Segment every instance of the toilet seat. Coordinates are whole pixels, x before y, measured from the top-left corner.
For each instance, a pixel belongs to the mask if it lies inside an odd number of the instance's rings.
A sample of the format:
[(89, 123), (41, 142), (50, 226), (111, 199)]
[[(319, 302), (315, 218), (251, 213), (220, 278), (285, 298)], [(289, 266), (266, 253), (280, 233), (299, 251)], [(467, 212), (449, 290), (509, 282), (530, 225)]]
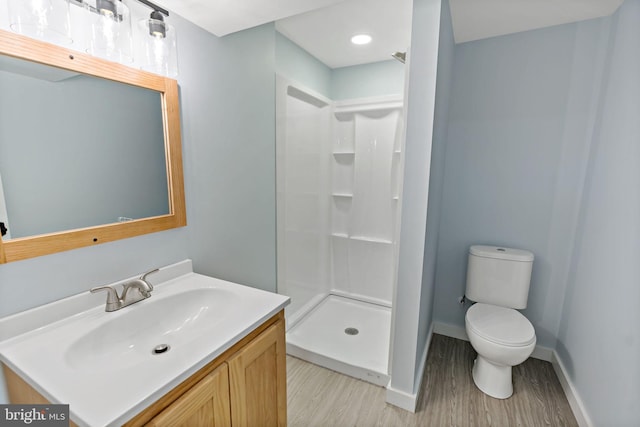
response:
[(515, 309), (506, 308), (483, 303), (476, 303), (466, 311), (466, 322), (469, 329), (480, 337), (488, 341), (505, 346), (514, 347), (521, 347), (530, 345), (536, 341), (534, 328), (528, 319)]

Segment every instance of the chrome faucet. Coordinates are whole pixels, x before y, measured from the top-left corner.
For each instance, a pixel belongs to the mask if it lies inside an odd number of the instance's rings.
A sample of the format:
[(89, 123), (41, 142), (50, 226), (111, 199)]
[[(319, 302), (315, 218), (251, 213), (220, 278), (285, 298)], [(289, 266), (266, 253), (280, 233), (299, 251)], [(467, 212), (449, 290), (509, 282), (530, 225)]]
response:
[[(101, 286), (90, 289), (91, 294), (101, 291), (108, 291), (105, 309), (106, 312), (110, 312), (115, 311), (150, 297), (153, 290), (153, 285), (146, 280), (147, 276), (160, 270), (158, 269), (154, 269), (144, 274), (139, 278), (125, 283), (123, 286), (122, 296), (119, 296), (117, 290), (111, 286)], [(136, 291), (133, 295), (129, 292), (132, 288)]]

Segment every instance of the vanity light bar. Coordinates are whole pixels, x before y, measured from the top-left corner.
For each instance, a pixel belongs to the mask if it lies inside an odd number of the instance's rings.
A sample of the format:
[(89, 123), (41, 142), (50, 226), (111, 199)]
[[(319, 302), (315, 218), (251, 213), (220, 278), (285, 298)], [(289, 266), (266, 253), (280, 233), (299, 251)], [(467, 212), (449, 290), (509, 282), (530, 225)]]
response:
[[(86, 3), (82, 0), (70, 0), (70, 4), (75, 4), (76, 6), (83, 7), (93, 13), (100, 14), (105, 14), (101, 10), (93, 6)], [(123, 20), (123, 16), (115, 13), (115, 10), (108, 14), (113, 17), (115, 21), (116, 19), (119, 23)]]
[[(139, 2), (151, 8), (155, 11), (157, 11), (168, 17), (170, 12), (163, 8), (158, 6), (151, 2), (147, 0), (136, 0)], [(83, 0), (70, 0), (70, 3), (77, 5), (78, 6), (85, 7), (88, 5), (85, 5)], [(90, 7), (90, 11), (98, 13), (97, 9)]]
[(166, 16), (168, 17), (169, 16), (169, 12), (166, 9), (162, 8), (147, 0), (136, 0), (139, 2), (155, 10), (156, 11), (160, 12)]
[[(47, 8), (26, 8), (25, 4), (31, 4), (31, 0), (15, 0), (9, 2), (10, 24), (17, 23), (15, 27), (10, 25), (15, 32), (60, 45), (68, 45), (72, 43), (71, 29), (81, 42), (79, 49), (84, 49), (88, 54), (130, 66), (134, 61), (134, 43), (136, 44), (137, 66), (146, 71), (172, 78), (176, 78), (178, 74), (177, 57), (177, 38), (175, 28), (165, 20), (170, 12), (148, 0), (135, 0), (139, 3), (151, 9), (147, 19), (138, 19), (135, 36), (131, 24), (131, 13), (128, 5), (134, 0), (58, 0), (63, 7)], [(70, 28), (70, 4), (84, 10), (78, 18), (78, 28), (75, 22), (71, 22), (74, 28)], [(37, 33), (29, 28), (33, 27), (40, 29), (42, 21), (45, 28)], [(22, 21), (29, 22), (30, 26), (20, 25)], [(117, 24), (117, 31), (112, 27), (111, 23)], [(142, 11), (136, 11), (135, 15), (142, 15)], [(43, 5), (48, 2), (53, 0), (42, 0)], [(145, 29), (149, 36), (144, 35)]]

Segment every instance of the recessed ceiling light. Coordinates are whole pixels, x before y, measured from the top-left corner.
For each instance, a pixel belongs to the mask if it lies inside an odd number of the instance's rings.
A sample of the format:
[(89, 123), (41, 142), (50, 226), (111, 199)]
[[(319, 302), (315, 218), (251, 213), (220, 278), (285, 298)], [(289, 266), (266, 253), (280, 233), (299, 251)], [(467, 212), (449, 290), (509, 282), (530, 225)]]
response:
[(372, 41), (372, 37), (366, 34), (359, 34), (352, 37), (351, 40), (352, 43), (358, 45), (362, 45), (370, 43)]

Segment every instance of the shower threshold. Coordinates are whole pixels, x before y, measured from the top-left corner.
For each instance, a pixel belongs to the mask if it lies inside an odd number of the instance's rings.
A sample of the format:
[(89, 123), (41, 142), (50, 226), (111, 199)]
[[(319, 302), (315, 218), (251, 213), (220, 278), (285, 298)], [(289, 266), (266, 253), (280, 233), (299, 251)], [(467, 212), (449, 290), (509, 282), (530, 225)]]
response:
[(388, 363), (391, 315), (391, 308), (336, 295), (329, 295), (313, 308), (299, 321), (287, 331), (286, 337), (288, 354), (341, 373), (381, 386), (386, 386), (388, 382)]

